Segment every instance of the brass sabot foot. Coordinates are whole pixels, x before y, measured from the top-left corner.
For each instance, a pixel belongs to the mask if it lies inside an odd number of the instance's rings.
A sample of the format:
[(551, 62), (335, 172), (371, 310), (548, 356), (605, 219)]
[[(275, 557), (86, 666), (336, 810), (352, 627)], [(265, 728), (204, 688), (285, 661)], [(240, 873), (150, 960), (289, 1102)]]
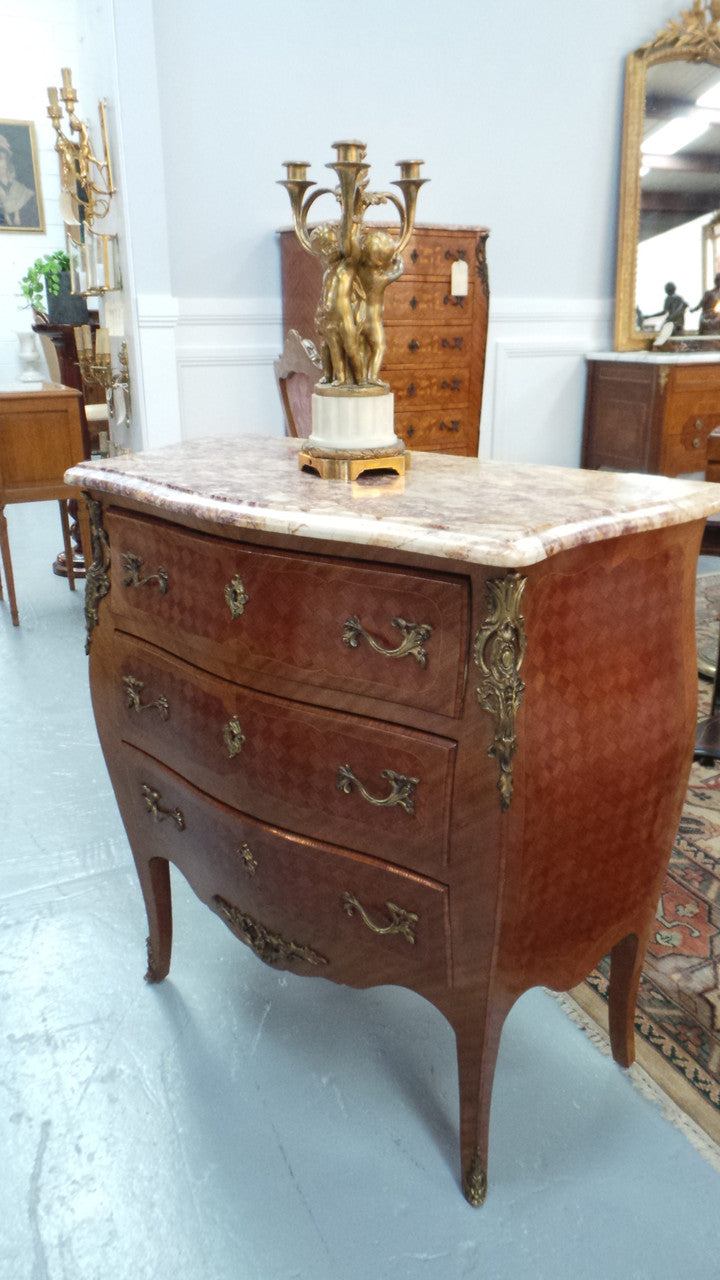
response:
[(482, 1165), (479, 1154), (475, 1152), (470, 1167), (466, 1173), (463, 1185), (463, 1192), (466, 1199), (472, 1207), (480, 1207), (484, 1202), (487, 1192), (487, 1175)]

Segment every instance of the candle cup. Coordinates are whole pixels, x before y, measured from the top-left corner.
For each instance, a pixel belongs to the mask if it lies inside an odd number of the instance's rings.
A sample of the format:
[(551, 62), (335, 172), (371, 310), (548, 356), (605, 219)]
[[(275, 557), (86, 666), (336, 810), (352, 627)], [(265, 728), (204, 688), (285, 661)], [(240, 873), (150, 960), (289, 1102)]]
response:
[(291, 182), (306, 182), (308, 179), (309, 162), (283, 162), (283, 167), (286, 167), (287, 175), (286, 181)]
[[(344, 141), (331, 144), (337, 153), (337, 161), (340, 163), (362, 163), (365, 159), (367, 147), (363, 142), (355, 141)], [(334, 167), (332, 164), (326, 167)]]
[(423, 181), (420, 176), (420, 166), (425, 162), (421, 160), (406, 160), (397, 162), (397, 166), (401, 169), (401, 181), (414, 180), (419, 180)]

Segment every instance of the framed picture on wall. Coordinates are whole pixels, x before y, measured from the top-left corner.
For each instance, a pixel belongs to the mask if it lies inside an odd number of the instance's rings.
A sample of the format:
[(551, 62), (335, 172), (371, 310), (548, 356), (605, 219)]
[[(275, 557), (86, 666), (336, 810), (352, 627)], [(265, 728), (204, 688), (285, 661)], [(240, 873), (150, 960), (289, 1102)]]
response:
[(33, 122), (5, 120), (0, 119), (0, 232), (44, 232), (45, 228), (34, 126)]

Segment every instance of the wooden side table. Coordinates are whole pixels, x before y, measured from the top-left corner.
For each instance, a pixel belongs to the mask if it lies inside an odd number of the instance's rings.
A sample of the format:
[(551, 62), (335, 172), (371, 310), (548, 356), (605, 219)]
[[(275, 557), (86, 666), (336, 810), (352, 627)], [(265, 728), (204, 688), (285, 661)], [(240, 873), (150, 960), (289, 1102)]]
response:
[(593, 353), (588, 356), (586, 401), (582, 459), (582, 466), (589, 469), (604, 468), (678, 476), (706, 471), (709, 447), (708, 438), (720, 425), (720, 355), (716, 352), (712, 357), (689, 354), (637, 353)]
[[(59, 501), (69, 588), (75, 590), (75, 571), (68, 513), (68, 498), (78, 499), (79, 493), (64, 485), (63, 476), (68, 467), (91, 456), (81, 392), (52, 382), (37, 388), (0, 389), (0, 550), (13, 625), (19, 625), (19, 621), (5, 508), (8, 504), (55, 499)], [(85, 559), (88, 564), (89, 534), (86, 530), (87, 519), (84, 508), (79, 512), (81, 540)]]

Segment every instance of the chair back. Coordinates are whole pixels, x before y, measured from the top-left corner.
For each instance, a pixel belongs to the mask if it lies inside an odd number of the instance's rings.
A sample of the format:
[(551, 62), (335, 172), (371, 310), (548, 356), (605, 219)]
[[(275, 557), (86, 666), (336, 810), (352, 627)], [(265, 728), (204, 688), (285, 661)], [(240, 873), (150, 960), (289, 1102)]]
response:
[(286, 422), (286, 432), (289, 436), (305, 438), (311, 434), (312, 427), (311, 414), (311, 401), (314, 388), (322, 375), (322, 364), (316, 349), (311, 341), (301, 338), (297, 330), (289, 330), (282, 353), (274, 363), (275, 376)]

